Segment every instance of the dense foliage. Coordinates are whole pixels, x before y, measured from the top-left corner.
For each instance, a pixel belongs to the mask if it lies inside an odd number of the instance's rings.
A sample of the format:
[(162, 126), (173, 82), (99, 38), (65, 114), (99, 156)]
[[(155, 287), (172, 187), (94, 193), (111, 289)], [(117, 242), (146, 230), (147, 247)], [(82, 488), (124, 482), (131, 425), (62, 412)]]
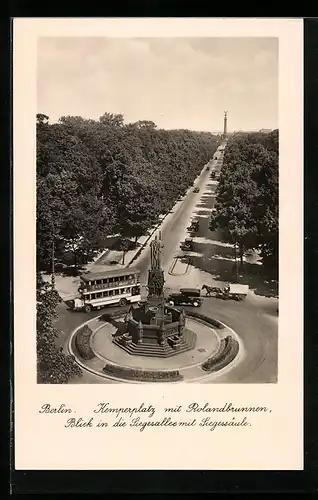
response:
[(76, 334), (75, 339), (75, 345), (78, 352), (82, 359), (89, 360), (94, 359), (95, 355), (91, 347), (91, 342), (90, 344), (91, 337), (93, 332), (92, 331), (89, 327), (88, 325), (85, 325), (79, 329)]
[(60, 118), (58, 123), (50, 124), (47, 115), (37, 114), (37, 262), (40, 270), (50, 266), (53, 242), (57, 259), (63, 259), (67, 252), (72, 254), (75, 265), (82, 259), (90, 259), (96, 251), (102, 248), (106, 235), (115, 234), (136, 240), (150, 228), (160, 215), (170, 210), (175, 201), (189, 187), (204, 165), (212, 156), (216, 148), (217, 137), (207, 133), (184, 130), (160, 130), (152, 121), (141, 121), (124, 125), (123, 116), (105, 113), (98, 121), (69, 116)]
[(54, 321), (56, 314), (56, 308), (60, 300), (58, 293), (47, 283), (46, 284), (43, 280), (39, 273), (37, 276), (37, 371), (38, 383), (67, 383), (73, 376), (81, 376), (81, 371), (71, 356), (67, 356), (56, 348), (55, 341), (59, 334), (58, 330), (54, 326)]
[(223, 164), (216, 193), (216, 203), (212, 213), (210, 229), (214, 230), (218, 227), (224, 231), (224, 235), (238, 250), (242, 262), (244, 252), (248, 249), (256, 249), (260, 252), (264, 264), (269, 264), (273, 269), (277, 269), (278, 253), (278, 130), (276, 130), (270, 133), (236, 134), (230, 138), (225, 148)]

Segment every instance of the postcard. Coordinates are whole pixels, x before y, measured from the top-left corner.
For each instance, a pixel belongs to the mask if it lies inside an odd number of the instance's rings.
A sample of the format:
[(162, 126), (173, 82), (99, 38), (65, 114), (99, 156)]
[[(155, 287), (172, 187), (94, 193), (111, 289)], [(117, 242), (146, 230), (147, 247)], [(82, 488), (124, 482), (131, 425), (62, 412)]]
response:
[(302, 19), (133, 18), (93, 19), (15, 18), (13, 36), (14, 320), (14, 402), (15, 468), (19, 470), (105, 470), (109, 469), (302, 470), (303, 466), (303, 213), (303, 144)]

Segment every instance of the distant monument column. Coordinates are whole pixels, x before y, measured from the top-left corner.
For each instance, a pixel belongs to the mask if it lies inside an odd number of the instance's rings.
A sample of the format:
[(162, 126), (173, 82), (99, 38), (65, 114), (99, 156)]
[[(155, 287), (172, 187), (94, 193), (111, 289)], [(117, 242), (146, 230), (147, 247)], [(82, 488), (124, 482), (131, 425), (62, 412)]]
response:
[(227, 111), (225, 111), (224, 114), (224, 123), (223, 138), (225, 139), (227, 136)]

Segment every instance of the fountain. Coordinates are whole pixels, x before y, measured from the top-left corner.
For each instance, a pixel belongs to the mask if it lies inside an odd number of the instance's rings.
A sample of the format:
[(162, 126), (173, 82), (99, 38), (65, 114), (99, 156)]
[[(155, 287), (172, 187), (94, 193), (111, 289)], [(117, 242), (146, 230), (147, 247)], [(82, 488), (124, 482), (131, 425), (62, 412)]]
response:
[(151, 264), (148, 274), (148, 297), (137, 304), (132, 304), (124, 319), (124, 327), (120, 334), (117, 331), (113, 338), (113, 343), (130, 354), (139, 356), (168, 357), (194, 348), (196, 341), (196, 334), (192, 331), (186, 328), (186, 312), (165, 304), (164, 295), (164, 272), (161, 267), (161, 254), (163, 246), (161, 239), (161, 234), (159, 231), (159, 238), (155, 237), (150, 246), (151, 252)]

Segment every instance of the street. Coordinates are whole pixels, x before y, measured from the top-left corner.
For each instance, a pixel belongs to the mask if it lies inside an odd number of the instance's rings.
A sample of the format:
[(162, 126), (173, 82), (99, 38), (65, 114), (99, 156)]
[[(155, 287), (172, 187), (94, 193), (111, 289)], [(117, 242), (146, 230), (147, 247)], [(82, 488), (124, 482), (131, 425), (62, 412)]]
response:
[[(199, 193), (194, 193), (192, 188), (175, 210), (173, 214), (164, 221), (161, 229), (164, 246), (162, 263), (165, 272), (166, 286), (171, 291), (185, 286), (202, 288), (203, 284), (222, 286), (232, 274), (234, 261), (232, 247), (221, 241), (221, 236), (216, 232), (211, 232), (209, 228), (210, 214), (215, 202), (215, 190), (217, 183), (210, 179), (211, 167), (215, 167), (216, 161), (212, 160), (209, 164), (210, 170), (204, 168), (194, 185), (200, 188)], [(205, 298), (199, 312), (223, 322), (234, 330), (242, 339), (246, 353), (245, 358), (234, 369), (215, 379), (213, 383), (268, 383), (277, 381), (277, 348), (278, 320), (277, 313), (278, 301), (272, 283), (266, 283), (260, 274), (261, 268), (257, 263), (245, 262), (246, 273), (242, 280), (250, 286), (250, 293), (244, 302), (211, 298)], [(192, 216), (200, 217), (200, 230), (194, 239), (194, 252), (192, 256), (192, 264), (183, 276), (172, 276), (168, 272), (174, 257), (178, 255), (180, 242), (187, 236), (187, 227)], [(63, 346), (72, 331), (81, 323), (100, 314), (99, 310), (89, 313), (70, 312), (65, 305), (61, 304), (58, 309), (59, 317), (55, 325), (63, 332), (58, 341), (58, 346)], [(146, 284), (150, 250), (148, 245), (132, 266), (140, 268), (142, 284)], [(91, 374), (85, 375), (83, 382), (101, 382), (105, 380)], [(220, 170), (219, 164), (216, 170)]]
[[(162, 239), (164, 244), (162, 264), (164, 268), (168, 287), (169, 287), (169, 279), (167, 274), (173, 258), (179, 251), (179, 246), (181, 241), (188, 236), (186, 229), (190, 222), (191, 216), (196, 215), (196, 207), (200, 205), (202, 197), (211, 184), (210, 177), (210, 171), (207, 171), (205, 166), (194, 185), (200, 189), (199, 193), (194, 193), (192, 188), (173, 213), (173, 217), (163, 222), (162, 231)], [(147, 281), (147, 272), (149, 265), (149, 258), (150, 250), (149, 245), (141, 254), (140, 258), (134, 263), (141, 271), (141, 280), (144, 285)], [(206, 226), (205, 233), (209, 230)], [(213, 206), (213, 199), (212, 202), (211, 209)]]

